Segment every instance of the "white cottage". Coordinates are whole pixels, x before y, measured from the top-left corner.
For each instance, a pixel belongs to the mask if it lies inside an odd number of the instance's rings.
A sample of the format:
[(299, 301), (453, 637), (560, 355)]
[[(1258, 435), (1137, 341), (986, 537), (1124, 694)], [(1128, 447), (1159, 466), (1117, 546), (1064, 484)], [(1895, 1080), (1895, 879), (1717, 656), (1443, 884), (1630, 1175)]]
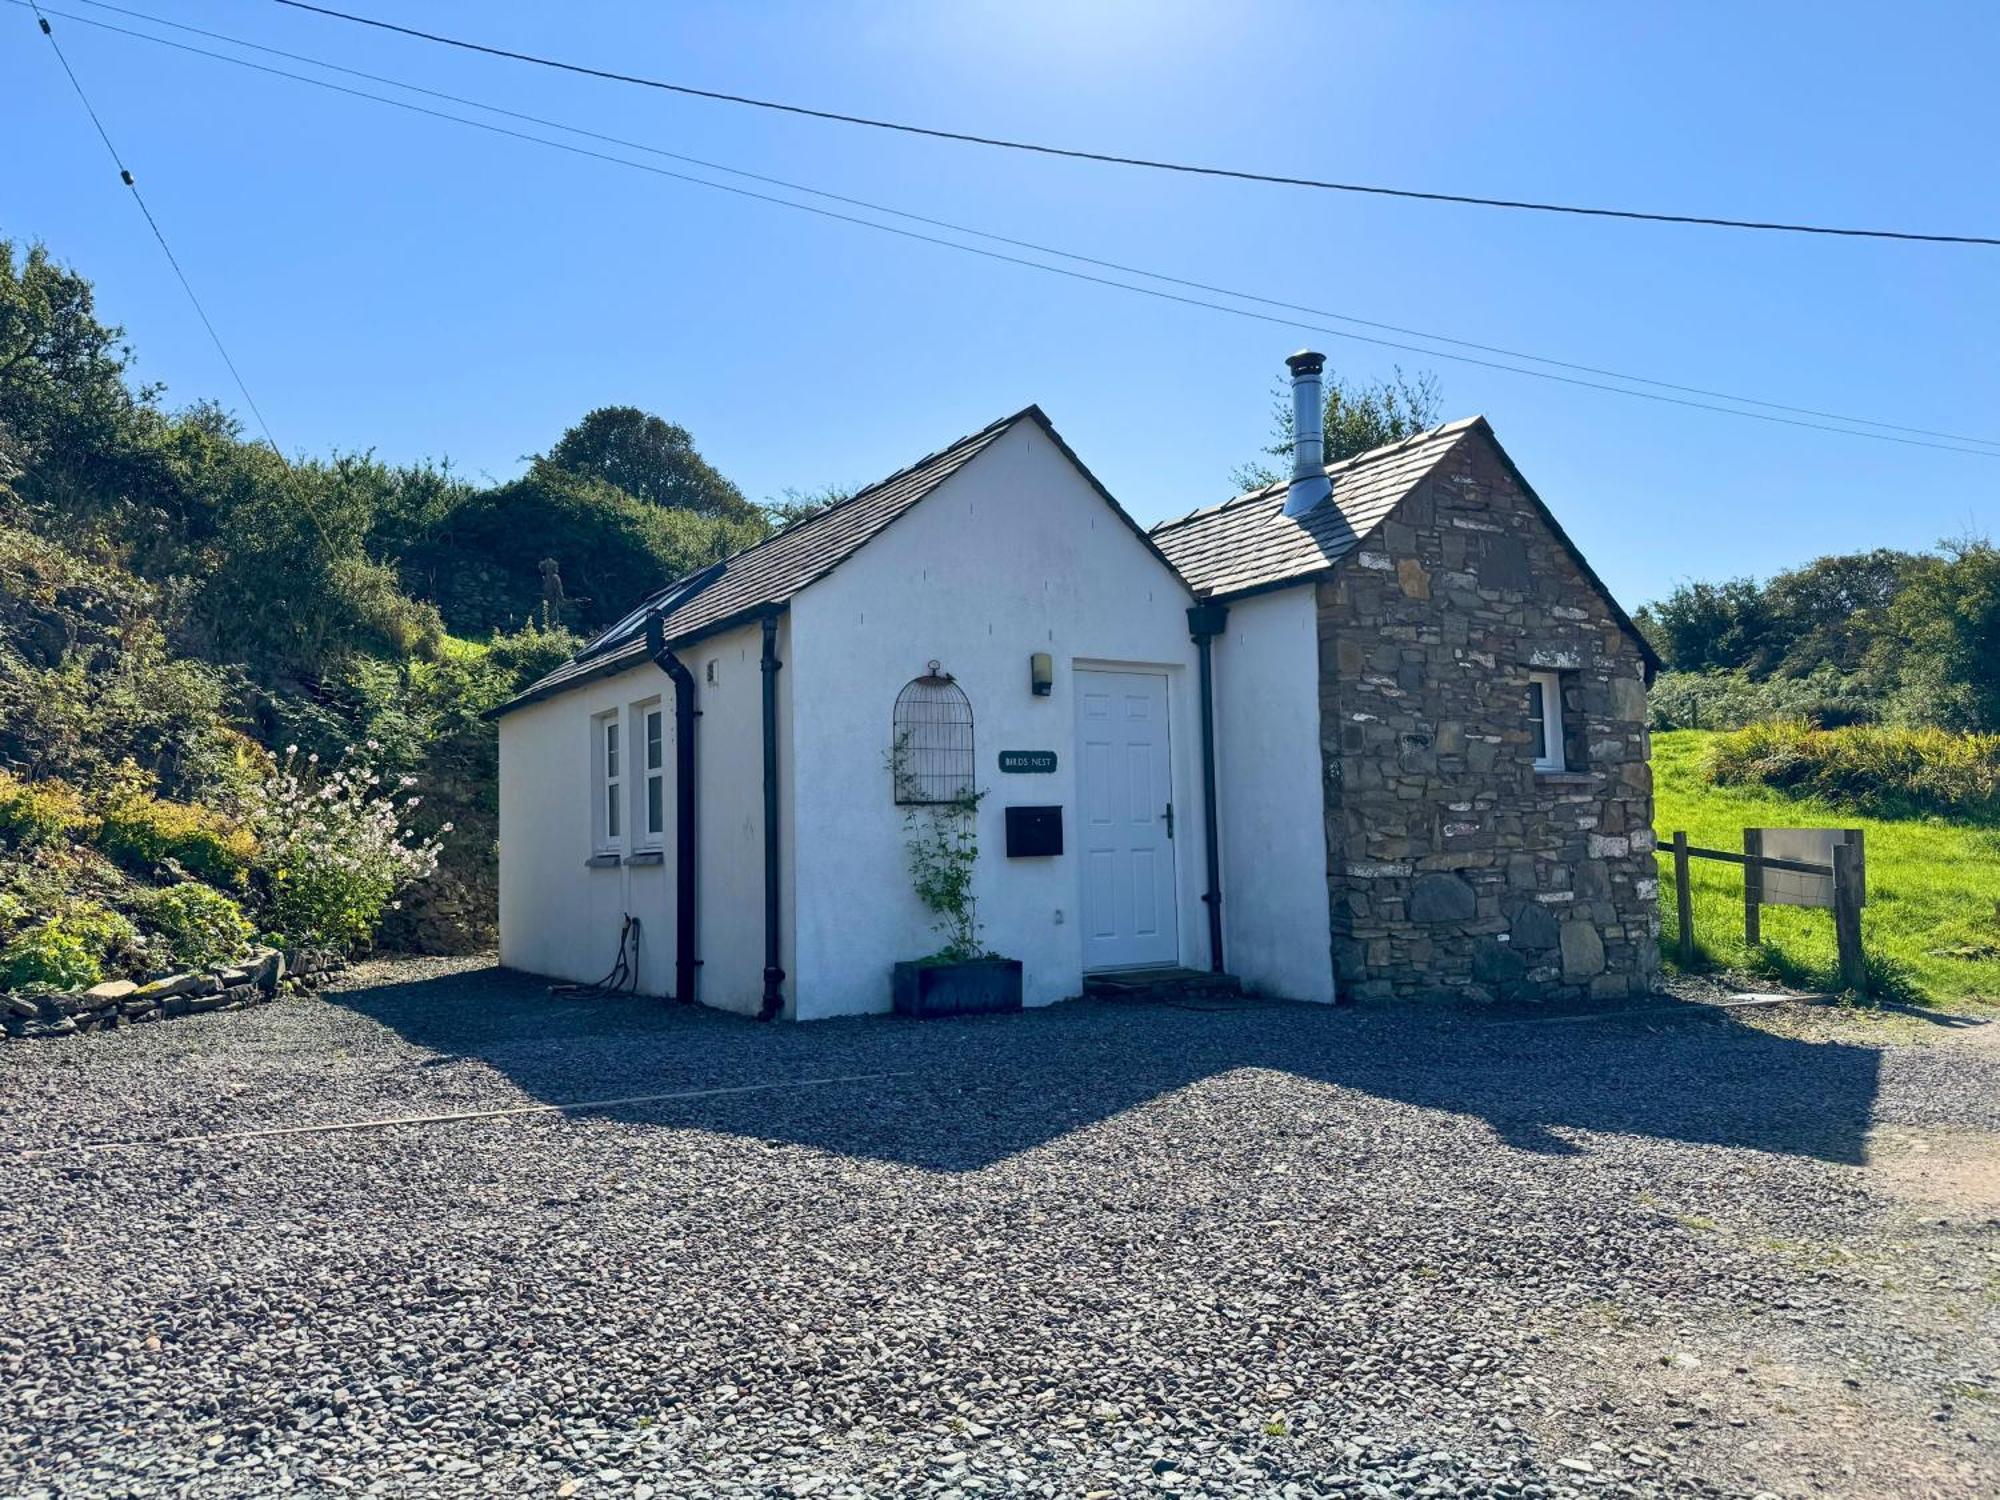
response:
[[(639, 934), (636, 989), (772, 1017), (816, 1018), (890, 1009), (892, 967), (939, 946), (907, 871), (905, 749), (946, 757), (914, 770), (980, 796), (975, 886), (985, 945), (1022, 965), (1025, 1004), (1077, 995), (1087, 974), (1173, 968), (1227, 970), (1251, 988), (1294, 998), (1615, 998), (1648, 990), (1659, 965), (1645, 694), (1655, 656), (1480, 417), (1448, 424), (1329, 466), (1321, 462), (1321, 356), (1293, 356), (1296, 447), (1293, 478), (1142, 532), (1032, 406), (729, 559), (672, 584), (500, 711), (501, 958), (513, 968), (589, 983)], [(919, 709), (951, 719), (944, 730), (902, 717)]]
[[(500, 710), (501, 958), (509, 967), (585, 983), (604, 976), (629, 917), (641, 922), (636, 989), (745, 1012), (804, 1019), (889, 1010), (891, 965), (935, 950), (931, 916), (912, 893), (892, 755), (897, 700), (913, 683), (950, 681), (970, 709), (973, 783), (982, 793), (976, 890), (985, 944), (1022, 964), (1024, 1003), (1042, 1005), (1080, 993), (1086, 971), (1212, 964), (1200, 652), (1189, 631), (1190, 589), (1035, 407), (974, 434), (743, 553), (673, 584)], [(1061, 853), (1008, 854), (1009, 807), (1037, 807), (1039, 835), (1060, 828)]]

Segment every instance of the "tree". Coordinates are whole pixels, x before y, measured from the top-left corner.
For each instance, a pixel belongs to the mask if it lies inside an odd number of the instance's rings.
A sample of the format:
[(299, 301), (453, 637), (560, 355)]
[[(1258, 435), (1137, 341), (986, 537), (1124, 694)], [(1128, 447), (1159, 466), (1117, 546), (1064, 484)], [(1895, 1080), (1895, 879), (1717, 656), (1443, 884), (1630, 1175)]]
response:
[(1763, 645), (1766, 615), (1762, 590), (1753, 578), (1739, 578), (1718, 583), (1696, 581), (1679, 584), (1666, 598), (1642, 607), (1635, 619), (1668, 666), (1677, 671), (1746, 668)]
[(811, 491), (803, 491), (790, 487), (784, 488), (778, 497), (764, 501), (758, 508), (774, 528), (782, 528), (797, 524), (849, 499), (856, 491), (850, 487), (828, 484)]
[(765, 534), (765, 524), (753, 507), (748, 519), (724, 518), (650, 504), (604, 481), (538, 459), (523, 478), (466, 496), (402, 559), (405, 576), (422, 582), (455, 633), (475, 635), (521, 623), (539, 612), (545, 597), (544, 562), (556, 562), (565, 596), (562, 618), (549, 622), (586, 630), (605, 626), (672, 579), (749, 546)]
[(52, 260), (42, 246), (34, 246), (17, 264), (14, 243), (0, 239), (0, 437), (18, 462), (36, 463), (51, 456), (51, 450), (97, 439), (151, 392), (133, 393), (123, 381), (129, 355), (122, 345), (123, 330), (97, 320), (91, 283)]
[(1944, 542), (1941, 556), (1920, 559), (1886, 609), (1886, 625), (1873, 654), (1879, 671), (1893, 672), (1900, 685), (1897, 704), (1902, 717), (1947, 728), (2000, 732), (2000, 550), (1982, 536)]
[(621, 406), (596, 409), (568, 430), (546, 456), (547, 463), (576, 475), (599, 480), (651, 505), (732, 521), (754, 521), (759, 513), (739, 489), (699, 456), (688, 430), (633, 407)]
[(0, 482), (13, 482), (21, 504), (46, 515), (61, 515), (71, 540), (144, 533), (162, 491), (173, 486), (168, 463), (156, 444), (164, 420), (154, 406), (158, 388), (128, 386), (125, 375), (130, 356), (120, 328), (97, 319), (91, 283), (35, 246), (17, 260), (14, 243), (0, 239)]
[[(1436, 425), (1440, 418), (1441, 390), (1435, 376), (1428, 371), (1408, 378), (1398, 366), (1389, 377), (1370, 384), (1349, 381), (1329, 369), (1324, 380), (1325, 461), (1331, 464), (1392, 443)], [(1283, 462), (1276, 467), (1261, 459), (1237, 468), (1232, 478), (1242, 489), (1260, 488), (1289, 476), (1294, 444), (1294, 412), (1289, 388), (1280, 386), (1274, 394), (1273, 440), (1262, 452)]]
[(1860, 669), (1883, 622), (1884, 611), (1901, 590), (1918, 560), (1913, 554), (1886, 548), (1862, 553), (1822, 557), (1802, 567), (1778, 573), (1763, 588), (1768, 638), (1752, 669), (1801, 676), (1826, 662), (1847, 673)]
[(1665, 598), (1642, 607), (1634, 618), (1673, 670), (1741, 669), (1758, 681), (1776, 676), (1802, 677), (1829, 666), (1844, 674), (1867, 671), (1888, 608), (1922, 560), (1911, 554), (1888, 548), (1869, 552), (1821, 557), (1803, 566), (1778, 573), (1761, 586), (1754, 579), (1683, 583)]

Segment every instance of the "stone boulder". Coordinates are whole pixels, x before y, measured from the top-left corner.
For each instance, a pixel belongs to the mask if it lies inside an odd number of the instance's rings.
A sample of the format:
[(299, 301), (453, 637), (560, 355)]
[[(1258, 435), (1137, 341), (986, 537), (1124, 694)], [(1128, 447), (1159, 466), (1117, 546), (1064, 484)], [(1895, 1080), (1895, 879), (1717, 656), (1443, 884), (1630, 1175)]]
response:
[(1544, 904), (1531, 901), (1522, 904), (1513, 916), (1510, 931), (1512, 944), (1523, 951), (1545, 952), (1557, 948), (1560, 940), (1559, 925)]
[(1510, 945), (1490, 936), (1480, 940), (1472, 951), (1471, 970), (1473, 980), (1501, 995), (1507, 994), (1521, 982), (1527, 971), (1527, 960)]
[(1603, 940), (1595, 925), (1587, 920), (1571, 920), (1561, 924), (1560, 944), (1564, 978), (1573, 981), (1588, 979), (1603, 972), (1606, 960)]
[(1447, 873), (1427, 873), (1417, 877), (1412, 884), (1407, 904), (1407, 914), (1410, 921), (1421, 923), (1438, 923), (1468, 921), (1476, 917), (1477, 897), (1471, 886), (1458, 875)]

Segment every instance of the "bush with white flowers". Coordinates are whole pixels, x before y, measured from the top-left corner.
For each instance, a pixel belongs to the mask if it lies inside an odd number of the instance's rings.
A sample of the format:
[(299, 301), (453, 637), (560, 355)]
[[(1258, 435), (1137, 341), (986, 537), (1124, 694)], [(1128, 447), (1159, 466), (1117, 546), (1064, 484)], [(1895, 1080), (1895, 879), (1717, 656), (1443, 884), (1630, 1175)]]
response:
[(256, 795), (253, 817), (259, 840), (259, 862), (269, 882), (271, 915), (279, 932), (291, 942), (348, 953), (366, 944), (400, 892), (434, 874), (443, 836), (453, 828), (447, 821), (436, 837), (424, 839), (408, 821), (422, 800), (409, 791), (416, 779), (405, 775), (389, 787), (361, 754), (349, 753), (336, 765), (323, 768), (316, 754), (301, 757), (292, 745)]

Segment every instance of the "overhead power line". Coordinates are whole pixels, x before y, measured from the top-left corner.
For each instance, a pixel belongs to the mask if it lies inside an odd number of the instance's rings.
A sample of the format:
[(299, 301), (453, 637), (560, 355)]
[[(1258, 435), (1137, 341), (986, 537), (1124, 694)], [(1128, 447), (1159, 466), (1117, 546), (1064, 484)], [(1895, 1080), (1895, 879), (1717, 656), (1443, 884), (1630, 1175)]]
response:
[[(100, 21), (50, 9), (52, 13), (122, 35), (273, 76), (654, 175), (977, 256), (1140, 295), (1400, 351), (1601, 391), (1748, 419), (1991, 458), (1997, 440), (1891, 424), (1623, 374), (1360, 319), (1153, 272), (962, 226), (714, 163), (470, 99), (157, 18), (98, 0), (81, 0), (90, 5), (478, 109), (946, 229), (1167, 283), (1479, 350), (1658, 387), (1642, 390), (1404, 343), (1161, 290), (991, 250), (663, 168), (363, 90)], [(1756, 412), (1665, 393), (1679, 391), (1768, 408)], [(1893, 433), (1913, 433), (1947, 440), (1935, 443)]]
[[(966, 225), (744, 169), (333, 62), (97, 0), (77, 0), (86, 5), (224, 43), (509, 118), (921, 224), (1162, 283), (1455, 347), (1620, 381), (1833, 422), (2000, 449), (2000, 440), (1908, 425), (1768, 400), (1711, 388), (1684, 384), (1484, 343), (1298, 303), (1144, 268)], [(79, 17), (80, 21), (132, 37), (178, 47), (167, 39)], [(246, 60), (200, 48), (180, 48), (206, 57), (252, 68)], [(328, 88), (324, 81), (274, 69), (259, 70)], [(357, 96), (400, 105), (397, 101), (357, 92)]]
[[(2000, 457), (2000, 454), (1974, 447), (1961, 447), (1957, 443), (1991, 443), (1995, 440), (1944, 434), (1955, 442), (1932, 442), (1897, 436), (1885, 432), (1858, 431), (1856, 428), (1718, 405), (1651, 391), (1640, 390), (1364, 335), (1294, 318), (1281, 317), (1137, 285), (1017, 256), (1010, 255), (638, 162), (564, 142), (553, 140), (51, 9), (51, 13), (143, 40), (242, 67), (422, 115), (517, 139), (648, 174), (734, 195), (1005, 263), (1184, 305), (1189, 305), (1275, 325), (1311, 331), (1375, 346), (1611, 393), (1732, 416), (1906, 445), (1972, 454), (1981, 457)], [(1090, 258), (1052, 249), (1048, 253), (1089, 262)], [(576, 130), (585, 135), (597, 134), (551, 123), (555, 129)], [(1842, 418), (1837, 420), (1861, 423), (1870, 419)], [(10, 3), (26, 6), (31, 0), (10, 0)], [(496, 107), (472, 103), (472, 107), (498, 109)], [(1157, 273), (1134, 271), (1133, 274), (1155, 276)], [(632, 143), (640, 150), (658, 150)], [(1808, 410), (1802, 408), (1779, 407), (1780, 410)], [(967, 230), (966, 233), (983, 234), (983, 231)], [(818, 192), (816, 189), (800, 188), (807, 192)], [(899, 210), (884, 209), (884, 212), (899, 213)], [(597, 136), (598, 139), (616, 140), (610, 137)], [(940, 225), (943, 221), (925, 220)], [(1178, 279), (1159, 277), (1170, 282)], [(1539, 356), (1521, 356), (1536, 360)], [(1729, 397), (1732, 401), (1748, 399)], [(394, 85), (415, 88), (415, 85)], [(1185, 285), (1202, 285), (1201, 283), (1187, 283)], [(94, 0), (84, 0), (84, 3), (94, 3)], [(1759, 403), (1776, 406), (1775, 403)], [(906, 216), (919, 219), (921, 216)]]
[(1337, 181), (1146, 158), (976, 134), (871, 117), (684, 84), (580, 64), (429, 31), (296, 0), (274, 0), (282, 6), (441, 45), (609, 81), (645, 87), (685, 96), (839, 123), (966, 144), (1160, 171), (1327, 191), (1500, 209), (1667, 224), (1920, 243), (2000, 246), (2000, 236), (1827, 225), (1579, 205)]
[[(27, 0), (63, 71), (143, 217), (270, 447), (285, 465), (284, 456), (247, 385), (143, 195), (71, 65), (41, 5)], [(90, 25), (87, 18), (64, 16)]]

